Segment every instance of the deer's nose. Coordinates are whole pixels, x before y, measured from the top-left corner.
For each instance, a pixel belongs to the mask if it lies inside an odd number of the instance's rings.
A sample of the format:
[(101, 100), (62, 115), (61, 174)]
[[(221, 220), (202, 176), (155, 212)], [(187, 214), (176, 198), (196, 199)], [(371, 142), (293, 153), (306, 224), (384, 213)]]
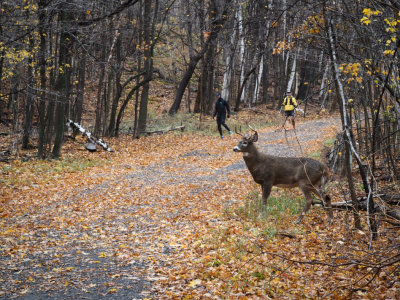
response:
[(236, 145), (233, 149), (234, 152), (240, 152), (240, 150)]

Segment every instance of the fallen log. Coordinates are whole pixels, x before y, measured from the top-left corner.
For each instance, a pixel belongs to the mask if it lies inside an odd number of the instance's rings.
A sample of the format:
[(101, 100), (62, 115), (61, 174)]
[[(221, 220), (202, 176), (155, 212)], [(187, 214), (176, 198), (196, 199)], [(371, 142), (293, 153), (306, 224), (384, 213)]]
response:
[[(400, 209), (396, 207), (392, 207), (390, 206), (386, 203), (384, 201), (374, 200), (374, 207), (376, 212), (392, 218), (398, 220), (400, 220)], [(332, 208), (341, 209), (353, 209), (353, 207), (350, 201), (349, 202), (345, 201), (341, 201), (343, 202), (338, 202), (332, 203)], [(366, 197), (358, 198), (360, 199), (365, 199), (361, 201), (358, 201), (358, 206), (359, 210), (366, 211), (367, 211), (367, 204)]]
[(9, 163), (10, 162), (10, 158), (0, 157), (0, 162)]
[(277, 236), (278, 235), (282, 237), (295, 238), (296, 238), (296, 234), (288, 232), (281, 231), (283, 232), (277, 232)]
[[(378, 198), (388, 204), (395, 205), (400, 205), (400, 195), (386, 194), (378, 194), (373, 198)], [(361, 197), (357, 199), (359, 202), (368, 200), (367, 199), (367, 197)]]
[(97, 144), (101, 146), (104, 150), (111, 152), (113, 151), (105, 142), (100, 139), (98, 139), (94, 138), (90, 132), (83, 128), (80, 124), (76, 123), (71, 120), (68, 120), (67, 125), (73, 129), (77, 130), (83, 135), (81, 136), (86, 136), (89, 142), (88, 144), (94, 144), (89, 147), (87, 145), (86, 148), (87, 150), (92, 152), (96, 151), (93, 147), (93, 145)]
[(145, 135), (158, 134), (164, 134), (170, 131), (180, 130), (184, 132), (185, 126), (182, 125), (177, 127), (172, 128), (172, 127), (165, 129), (160, 130), (148, 131), (140, 132), (140, 133)]

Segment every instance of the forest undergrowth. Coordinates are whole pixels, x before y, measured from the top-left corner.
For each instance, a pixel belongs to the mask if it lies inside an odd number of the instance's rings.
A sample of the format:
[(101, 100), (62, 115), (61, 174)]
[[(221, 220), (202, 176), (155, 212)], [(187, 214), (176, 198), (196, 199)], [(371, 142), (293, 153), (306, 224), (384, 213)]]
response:
[[(0, 218), (0, 298), (24, 297), (28, 299), (37, 297), (64, 298), (119, 299), (123, 298), (154, 299), (170, 298), (179, 299), (259, 299), (272, 298), (289, 299), (320, 298), (343, 299), (395, 299), (400, 293), (398, 266), (398, 230), (387, 224), (381, 224), (378, 240), (372, 242), (363, 216), (363, 230), (354, 230), (351, 211), (334, 210), (334, 224), (330, 226), (322, 206), (313, 206), (300, 225), (293, 224), (302, 206), (303, 198), (299, 190), (273, 189), (267, 211), (262, 213), (260, 209), (260, 189), (252, 180), (243, 162), (242, 155), (231, 151), (240, 139), (238, 135), (228, 136), (222, 141), (217, 135), (214, 121), (209, 118), (204, 120), (203, 128), (214, 128), (215, 132), (173, 132), (136, 139), (128, 135), (107, 140), (114, 152), (86, 152), (81, 137), (66, 142), (61, 160), (33, 160), (34, 152), (18, 152), (15, 159), (1, 165)], [(321, 150), (323, 145), (330, 146), (339, 129), (339, 118), (326, 115), (299, 119), (297, 134), (305, 155), (324, 160)], [(231, 127), (256, 123), (260, 136), (259, 147), (276, 155), (291, 155), (293, 149), (288, 148), (277, 118), (275, 124), (267, 123), (271, 118), (264, 114), (247, 110), (227, 120)], [(328, 191), (334, 202), (343, 200), (345, 187), (344, 180), (329, 182)]]

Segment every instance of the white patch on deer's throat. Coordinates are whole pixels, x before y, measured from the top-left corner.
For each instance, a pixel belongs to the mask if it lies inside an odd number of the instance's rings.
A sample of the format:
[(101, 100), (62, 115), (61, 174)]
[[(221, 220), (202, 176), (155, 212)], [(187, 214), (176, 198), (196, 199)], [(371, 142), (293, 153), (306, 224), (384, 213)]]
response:
[(250, 153), (246, 152), (244, 154), (243, 152), (243, 157), (246, 157), (250, 155), (248, 154)]

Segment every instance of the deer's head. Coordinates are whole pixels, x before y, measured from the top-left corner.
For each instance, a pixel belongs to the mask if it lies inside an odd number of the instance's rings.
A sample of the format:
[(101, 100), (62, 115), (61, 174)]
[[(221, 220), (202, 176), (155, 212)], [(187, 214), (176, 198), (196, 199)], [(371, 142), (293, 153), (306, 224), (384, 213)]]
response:
[(258, 134), (256, 130), (255, 130), (250, 127), (253, 130), (254, 134), (251, 134), (247, 133), (243, 135), (243, 134), (237, 132), (236, 128), (235, 127), (235, 132), (241, 136), (242, 136), (242, 138), (239, 142), (238, 145), (233, 148), (233, 151), (238, 152), (248, 152), (253, 143), (257, 142), (258, 138)]

